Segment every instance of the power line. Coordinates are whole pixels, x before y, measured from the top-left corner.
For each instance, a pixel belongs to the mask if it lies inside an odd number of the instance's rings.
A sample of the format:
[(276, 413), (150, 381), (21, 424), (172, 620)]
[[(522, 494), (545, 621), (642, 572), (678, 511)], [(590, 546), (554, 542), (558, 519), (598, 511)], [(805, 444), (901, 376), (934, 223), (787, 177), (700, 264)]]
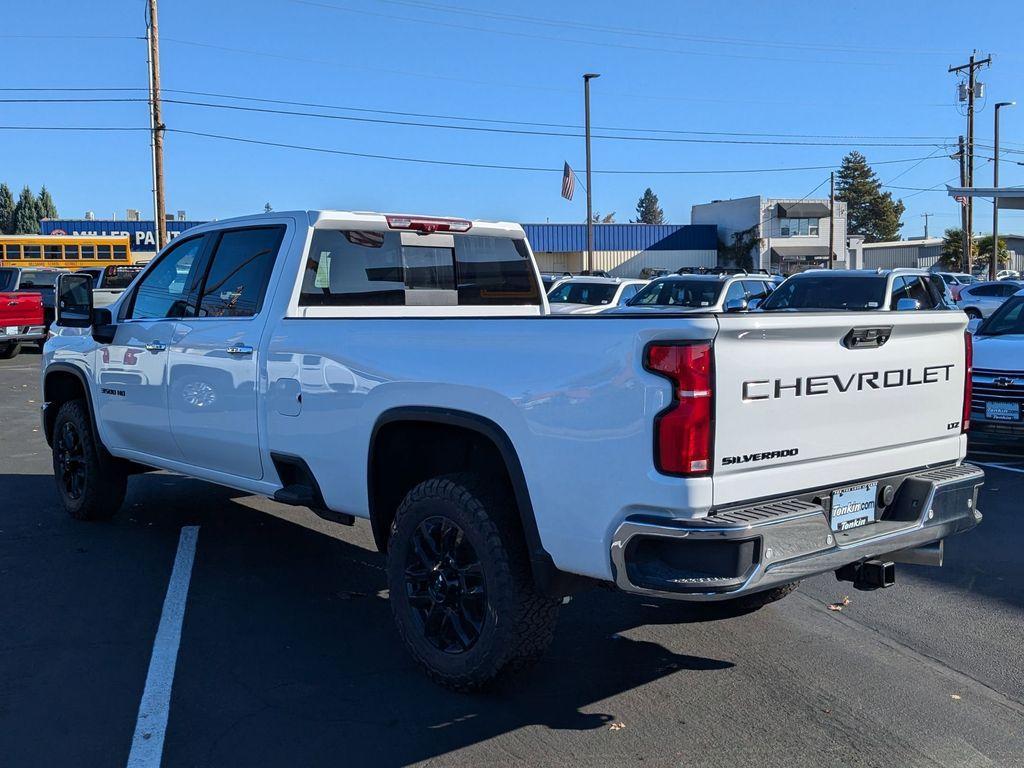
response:
[(295, 3), (334, 11), (407, 22), (419, 25), (428, 25), (475, 32), (481, 32), (519, 38), (542, 40), (562, 44), (568, 43), (600, 47), (688, 56), (710, 56), (746, 60), (760, 60), (806, 64), (833, 64), (845, 66), (855, 65), (862, 66), (885, 66), (883, 61), (831, 60), (785, 57), (775, 57), (752, 54), (729, 53), (663, 48), (556, 36), (542, 35), (505, 29), (496, 29), (433, 19), (423, 19), (382, 12), (378, 12), (312, 0), (290, 0)]
[(926, 55), (950, 55), (950, 51), (915, 51), (902, 48), (887, 48), (856, 46), (840, 46), (828, 44), (760, 39), (697, 35), (676, 33), (647, 29), (608, 26), (581, 22), (495, 12), (414, 0), (376, 0), (388, 4), (508, 21), (517, 21), (535, 26), (539, 25), (659, 39), (672, 39), (713, 44), (740, 45), (774, 48), (863, 53)]
[[(447, 125), (409, 120), (397, 120), (311, 112), (212, 103), (178, 99), (164, 99), (164, 102), (190, 106), (257, 113), (296, 116), (366, 123), (501, 134), (572, 138), (582, 138), (584, 134), (549, 131), (458, 125)], [(858, 142), (854, 143), (820, 142), (805, 140), (790, 141), (770, 140), (690, 138), (655, 136), (601, 135), (595, 134), (594, 139), (642, 142), (704, 144), (795, 146), (829, 146), (846, 147), (850, 146), (893, 147), (931, 147), (935, 144), (900, 142)]]
[[(185, 99), (164, 98), (161, 102), (187, 106), (265, 114), (283, 115), (364, 123), (496, 134), (569, 138), (582, 138), (584, 134), (552, 131), (429, 123), (411, 120), (401, 120), (325, 113), (196, 101)], [(639, 142), (776, 146), (868, 147), (934, 147), (934, 143), (858, 141), (846, 142), (799, 140), (787, 141), (779, 140), (724, 138), (717, 139), (707, 138), (594, 134), (593, 139)], [(141, 98), (42, 98), (0, 99), (0, 103), (119, 103), (148, 101)], [(944, 144), (938, 151), (945, 149)]]
[[(339, 155), (425, 164), (523, 171), (562, 173), (564, 168), (508, 165), (492, 163), (475, 163), (464, 161), (441, 160), (367, 153), (304, 145), (173, 128), (167, 128), (171, 132), (244, 143)], [(813, 166), (743, 169), (696, 169), (676, 170), (654, 169), (614, 169), (594, 170), (594, 172), (609, 175), (686, 175), (764, 173), (816, 170), (831, 170), (837, 166), (831, 165), (825, 166)], [(914, 162), (923, 158), (910, 158), (910, 159), (879, 161), (875, 164), (888, 164), (906, 162)]]
[[(432, 159), (359, 152), (245, 137), (233, 136), (181, 128), (166, 128), (168, 132), (249, 144), (355, 157), (434, 165), (522, 171), (562, 173), (564, 168), (513, 165)], [(720, 174), (753, 174), (835, 169), (835, 165), (734, 169), (597, 169), (593, 172), (609, 175), (697, 175)], [(150, 131), (148, 127), (128, 126), (70, 126), (0, 125), (0, 130), (17, 131), (108, 132), (123, 131)], [(872, 165), (895, 164), (934, 159), (939, 156), (922, 157), (875, 161)]]
[[(583, 129), (580, 124), (517, 120), (472, 116), (416, 112), (392, 109), (381, 109), (317, 102), (299, 101), (206, 91), (165, 88), (164, 93), (170, 93), (283, 105), (432, 119), (556, 128)], [(952, 141), (952, 136), (908, 135), (885, 135), (809, 134), (777, 132), (750, 132), (672, 129), (643, 127), (613, 126), (593, 126), (597, 130), (678, 135), (756, 137), (854, 140), (879, 140), (883, 139), (925, 141), (929, 140)], [(83, 87), (63, 88), (25, 88), (3, 87), (0, 92), (69, 92), (92, 91), (96, 92), (145, 91), (145, 88), (87, 88)]]

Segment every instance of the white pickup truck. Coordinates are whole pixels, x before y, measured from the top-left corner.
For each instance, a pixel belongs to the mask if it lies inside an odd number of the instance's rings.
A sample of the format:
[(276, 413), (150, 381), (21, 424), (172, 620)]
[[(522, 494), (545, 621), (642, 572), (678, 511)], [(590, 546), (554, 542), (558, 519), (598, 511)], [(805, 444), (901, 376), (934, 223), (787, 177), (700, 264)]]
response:
[(367, 517), (386, 562), (394, 619), (411, 654), (434, 679), (457, 690), (478, 687), (542, 654), (550, 639), (563, 595), (599, 582), (648, 597), (761, 605), (787, 594), (802, 577), (830, 571), (865, 588), (891, 585), (895, 562), (939, 563), (943, 538), (976, 526), (982, 471), (963, 462), (970, 401), (970, 340), (960, 311), (551, 315), (524, 231), (515, 224), (410, 216), (316, 211), (269, 214), (199, 226), (172, 242), (109, 308), (94, 308), (87, 275), (62, 276), (54, 335), (46, 344), (42, 374), (44, 433), (51, 446), (58, 493), (69, 514), (85, 520), (110, 516), (122, 503), (128, 474), (158, 467), (311, 509), (340, 524)]

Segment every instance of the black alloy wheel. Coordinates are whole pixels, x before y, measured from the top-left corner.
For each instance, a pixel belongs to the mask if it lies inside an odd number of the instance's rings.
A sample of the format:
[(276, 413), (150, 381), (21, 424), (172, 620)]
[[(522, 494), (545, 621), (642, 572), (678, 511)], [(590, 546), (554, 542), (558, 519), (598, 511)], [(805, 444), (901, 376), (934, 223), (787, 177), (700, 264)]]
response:
[(58, 478), (68, 499), (75, 501), (80, 500), (86, 488), (87, 476), (85, 451), (81, 437), (74, 423), (65, 420), (62, 426), (55, 445), (60, 477)]
[(433, 516), (422, 520), (413, 533), (405, 564), (405, 588), (408, 601), (427, 641), (438, 650), (450, 654), (462, 654), (472, 649), (479, 639), (485, 622), (487, 607), (487, 594), (483, 570), (478, 555), (461, 528), (451, 519), (441, 516)]

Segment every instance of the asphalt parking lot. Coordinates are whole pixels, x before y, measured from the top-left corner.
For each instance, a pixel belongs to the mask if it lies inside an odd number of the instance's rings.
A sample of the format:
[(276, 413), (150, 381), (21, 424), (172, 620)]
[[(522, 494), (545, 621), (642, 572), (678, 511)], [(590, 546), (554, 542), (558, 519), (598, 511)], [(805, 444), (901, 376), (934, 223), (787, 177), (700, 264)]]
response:
[[(59, 510), (53, 490), (49, 453), (38, 427), (38, 355), (31, 351), (0, 365), (0, 766), (114, 766), (127, 764), (169, 578), (183, 526), (199, 526), (161, 762), (164, 766), (489, 765), (524, 763), (535, 765), (868, 766), (1024, 766), (1024, 560), (1020, 527), (1024, 462), (992, 467), (979, 506), (987, 518), (977, 530), (948, 542), (943, 569), (900, 566), (894, 589), (860, 593), (826, 575), (809, 580), (790, 598), (756, 613), (733, 617), (709, 608), (649, 603), (602, 590), (579, 596), (563, 609), (554, 647), (534, 670), (485, 695), (459, 695), (437, 688), (418, 673), (399, 645), (388, 610), (381, 557), (374, 551), (368, 526), (336, 527), (306, 512), (159, 472), (132, 478), (125, 510), (110, 523), (76, 523)], [(852, 600), (841, 612), (827, 610), (846, 595)]]

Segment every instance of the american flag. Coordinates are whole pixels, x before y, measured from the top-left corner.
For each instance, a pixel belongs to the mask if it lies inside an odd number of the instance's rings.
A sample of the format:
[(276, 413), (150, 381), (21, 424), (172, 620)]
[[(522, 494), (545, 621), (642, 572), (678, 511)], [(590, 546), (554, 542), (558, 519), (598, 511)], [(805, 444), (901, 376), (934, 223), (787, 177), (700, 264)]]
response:
[(384, 240), (384, 233), (373, 231), (346, 230), (345, 236), (351, 244), (374, 248), (382, 248)]
[(966, 206), (968, 202), (967, 196), (962, 195), (958, 195), (953, 198), (963, 206)]
[(562, 185), (561, 192), (561, 196), (568, 200), (572, 200), (575, 186), (575, 179), (573, 171), (566, 161), (564, 165)]

